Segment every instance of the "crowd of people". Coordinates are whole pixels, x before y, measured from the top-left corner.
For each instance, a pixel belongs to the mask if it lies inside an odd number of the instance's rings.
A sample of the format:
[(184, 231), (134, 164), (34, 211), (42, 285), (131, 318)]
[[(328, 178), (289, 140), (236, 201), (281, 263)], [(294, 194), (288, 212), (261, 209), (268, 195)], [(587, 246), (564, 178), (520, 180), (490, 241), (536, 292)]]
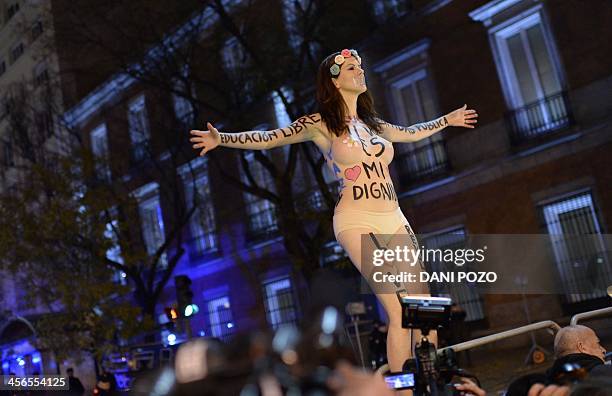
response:
[[(322, 352), (320, 344), (313, 343), (311, 352), (304, 352), (299, 345), (277, 351), (280, 362), (284, 363), (282, 369), (267, 355), (262, 339), (236, 347), (233, 353), (242, 350), (242, 359), (232, 354), (221, 357), (218, 346), (205, 340), (194, 341), (181, 348), (177, 354), (172, 386), (168, 386), (168, 394), (175, 396), (208, 395), (227, 395), (234, 394), (244, 396), (254, 395), (271, 396), (290, 394), (296, 395), (389, 396), (396, 395), (396, 391), (389, 388), (382, 375), (363, 369), (350, 359), (338, 359), (332, 364), (331, 352), (341, 355), (336, 347)], [(506, 396), (612, 396), (612, 365), (606, 364), (606, 351), (595, 332), (589, 328), (578, 324), (559, 329), (554, 341), (555, 360), (549, 369), (540, 373), (525, 375), (508, 383)], [(450, 385), (456, 394), (482, 396), (494, 394), (472, 379), (464, 377), (455, 377)], [(159, 387), (159, 378), (169, 378), (170, 373), (157, 372), (137, 382), (132, 391), (137, 394), (149, 394), (152, 387)], [(290, 383), (288, 377), (300, 377), (299, 381)], [(313, 364), (312, 358), (319, 360), (320, 365)]]
[[(174, 366), (144, 371), (134, 380), (130, 392), (137, 395), (178, 396), (214, 395), (267, 396), (293, 395), (388, 396), (396, 395), (396, 391), (390, 389), (383, 375), (362, 369), (352, 357), (352, 350), (343, 344), (337, 325), (323, 332), (307, 330), (301, 333), (296, 330), (279, 331), (275, 334), (254, 334), (227, 344), (209, 339), (196, 339), (183, 344), (177, 352)], [(505, 396), (612, 396), (612, 365), (606, 362), (606, 351), (594, 330), (583, 325), (572, 325), (559, 329), (554, 340), (554, 361), (547, 370), (522, 376), (511, 381), (506, 388)], [(494, 394), (471, 378), (456, 376), (447, 387), (447, 394), (483, 396)], [(98, 377), (92, 396), (110, 396), (119, 394), (112, 374), (104, 369)], [(69, 396), (84, 396), (85, 388), (71, 367), (66, 372), (70, 389), (51, 393)], [(42, 391), (5, 391), (1, 393), (8, 396), (24, 396)]]

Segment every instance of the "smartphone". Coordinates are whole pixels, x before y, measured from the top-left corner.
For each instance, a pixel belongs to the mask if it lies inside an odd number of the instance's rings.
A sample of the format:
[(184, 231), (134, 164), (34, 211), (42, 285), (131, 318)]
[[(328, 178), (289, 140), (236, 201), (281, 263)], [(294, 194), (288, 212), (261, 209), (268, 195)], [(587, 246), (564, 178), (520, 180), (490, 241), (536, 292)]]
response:
[(400, 390), (407, 389), (413, 389), (415, 385), (414, 380), (414, 373), (408, 372), (392, 372), (384, 375), (385, 382), (390, 389)]

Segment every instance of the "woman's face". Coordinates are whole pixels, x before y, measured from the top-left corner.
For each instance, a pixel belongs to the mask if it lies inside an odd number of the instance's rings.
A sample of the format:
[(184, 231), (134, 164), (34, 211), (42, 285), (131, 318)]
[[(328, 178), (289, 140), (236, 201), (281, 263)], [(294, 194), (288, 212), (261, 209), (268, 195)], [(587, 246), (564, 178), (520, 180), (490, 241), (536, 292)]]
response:
[(361, 94), (367, 90), (364, 71), (355, 58), (351, 56), (351, 57), (345, 59), (344, 63), (340, 67), (340, 72), (338, 76), (332, 79), (332, 81), (337, 88), (342, 91)]

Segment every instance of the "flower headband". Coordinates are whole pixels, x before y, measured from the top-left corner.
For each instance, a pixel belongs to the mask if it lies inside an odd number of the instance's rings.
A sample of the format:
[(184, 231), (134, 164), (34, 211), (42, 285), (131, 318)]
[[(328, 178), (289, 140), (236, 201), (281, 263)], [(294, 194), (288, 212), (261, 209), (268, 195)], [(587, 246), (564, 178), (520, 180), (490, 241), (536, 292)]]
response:
[(334, 64), (330, 67), (330, 71), (333, 76), (339, 75), (340, 71), (340, 66), (344, 63), (345, 58), (349, 58), (353, 56), (361, 66), (361, 59), (356, 50), (352, 49), (343, 49), (339, 55), (335, 56), (334, 60)]

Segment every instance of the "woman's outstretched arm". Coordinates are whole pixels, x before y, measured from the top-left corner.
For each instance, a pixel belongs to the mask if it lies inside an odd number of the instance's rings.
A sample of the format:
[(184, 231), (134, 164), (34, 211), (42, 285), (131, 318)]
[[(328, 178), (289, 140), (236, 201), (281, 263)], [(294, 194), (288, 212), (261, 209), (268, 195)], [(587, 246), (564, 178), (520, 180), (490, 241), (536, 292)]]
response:
[(392, 142), (414, 142), (428, 137), (442, 130), (448, 126), (452, 126), (470, 128), (474, 128), (478, 115), (474, 109), (467, 109), (467, 104), (456, 110), (434, 120), (417, 124), (407, 127), (395, 125), (381, 120), (382, 126), (382, 137)]
[(233, 133), (220, 132), (209, 123), (207, 123), (208, 131), (191, 130), (193, 136), (190, 140), (193, 144), (193, 149), (201, 149), (200, 156), (205, 154), (219, 145), (232, 148), (262, 150), (268, 149), (285, 145), (312, 140), (314, 136), (315, 131), (319, 128), (321, 119), (319, 113), (301, 117), (286, 127), (276, 129), (267, 131), (248, 131)]

